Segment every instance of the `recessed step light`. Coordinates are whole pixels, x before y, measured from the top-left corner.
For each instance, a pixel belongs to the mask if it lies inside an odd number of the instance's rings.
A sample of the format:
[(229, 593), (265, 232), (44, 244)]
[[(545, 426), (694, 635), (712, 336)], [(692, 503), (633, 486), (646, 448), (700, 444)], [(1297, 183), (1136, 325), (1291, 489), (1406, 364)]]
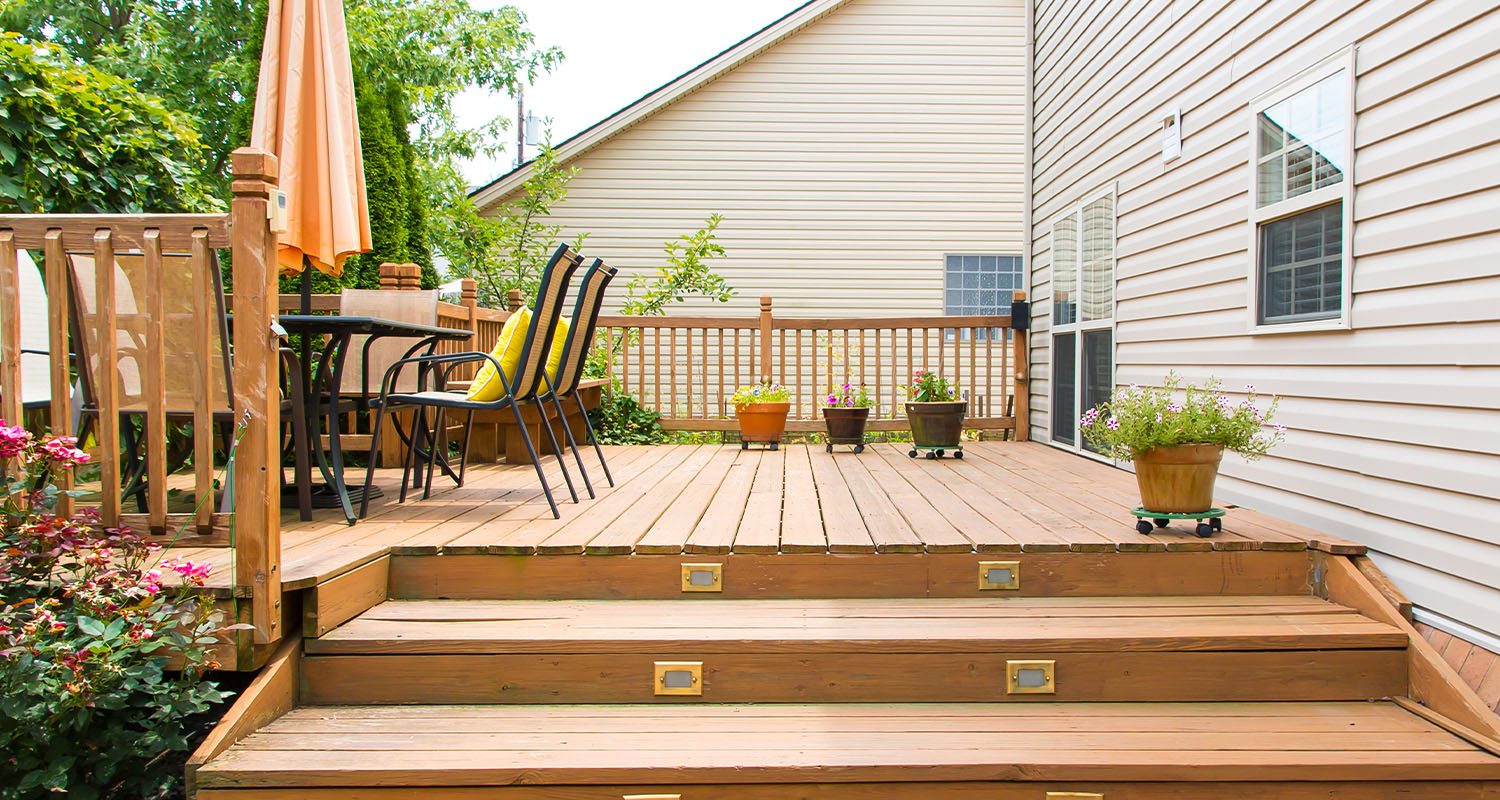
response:
[(1012, 660), (1006, 662), (1007, 681), (1006, 688), (1007, 694), (1055, 694), (1055, 660)]
[(723, 592), (722, 563), (683, 563), (681, 567), (681, 592)]
[(999, 590), (1020, 590), (1020, 563), (1016, 561), (983, 561), (979, 563), (978, 586), (980, 591)]
[(654, 694), (660, 696), (702, 696), (702, 662), (654, 662), (654, 680), (653, 684)]

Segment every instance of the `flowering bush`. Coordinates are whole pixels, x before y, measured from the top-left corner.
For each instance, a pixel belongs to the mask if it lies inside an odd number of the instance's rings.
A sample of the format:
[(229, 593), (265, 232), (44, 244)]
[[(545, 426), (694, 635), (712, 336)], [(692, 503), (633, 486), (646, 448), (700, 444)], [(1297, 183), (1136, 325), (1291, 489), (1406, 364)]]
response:
[(789, 390), (780, 383), (767, 383), (753, 384), (741, 387), (732, 395), (731, 400), (737, 409), (742, 406), (757, 403), (776, 403), (789, 402), (791, 396)]
[(1254, 385), (1245, 386), (1246, 399), (1236, 404), (1221, 388), (1221, 381), (1211, 378), (1201, 386), (1182, 386), (1181, 377), (1169, 372), (1160, 388), (1142, 388), (1136, 385), (1116, 390), (1110, 400), (1085, 412), (1079, 423), (1085, 440), (1097, 450), (1114, 458), (1127, 460), (1156, 447), (1196, 443), (1216, 444), (1254, 461), (1284, 439), (1285, 427), (1276, 424), (1269, 433), (1265, 427), (1276, 411), (1279, 399), (1273, 397), (1264, 413), (1257, 407)]
[[(213, 683), (202, 680), (204, 671), (218, 668), (208, 652), (220, 631), (246, 626), (221, 627), (208, 599), (193, 590), (204, 585), (210, 566), (179, 560), (161, 560), (160, 547), (122, 528), (96, 533), (97, 514), (86, 511), (71, 519), (54, 513), (62, 494), (51, 481), (52, 476), (89, 460), (70, 437), (35, 438), (22, 428), (0, 425), (0, 482), (0, 716), (0, 798), (41, 798), (61, 792), (76, 798), (155, 796), (177, 779), (177, 770), (161, 760), (171, 752), (188, 750), (183, 721), (225, 697)], [(175, 659), (181, 671), (168, 672), (168, 659)]]
[(831, 389), (823, 399), (823, 405), (832, 408), (869, 408), (874, 405), (874, 401), (865, 385), (861, 384), (856, 387), (847, 383), (837, 389)]
[(916, 402), (932, 402), (955, 401), (959, 399), (959, 392), (956, 384), (950, 385), (947, 379), (940, 376), (934, 372), (924, 369), (914, 373), (912, 381), (908, 388), (908, 395), (910, 400)]

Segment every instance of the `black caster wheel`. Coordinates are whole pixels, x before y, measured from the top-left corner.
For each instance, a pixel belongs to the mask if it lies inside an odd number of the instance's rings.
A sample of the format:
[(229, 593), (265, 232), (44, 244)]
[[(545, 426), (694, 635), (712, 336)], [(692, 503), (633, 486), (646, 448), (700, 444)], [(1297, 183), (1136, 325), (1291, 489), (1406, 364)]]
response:
[(855, 454), (859, 454), (863, 452), (865, 448), (864, 443), (854, 445), (853, 451)]
[(909, 458), (914, 458), (918, 455), (917, 450), (911, 449), (908, 453)]
[(958, 450), (952, 455), (956, 459), (962, 459), (964, 455), (963, 450)]
[(1142, 534), (1148, 534), (1152, 533), (1153, 529), (1152, 523), (1144, 519), (1140, 519), (1136, 524), (1135, 527), (1138, 532)]
[(1199, 522), (1195, 529), (1196, 535), (1202, 538), (1207, 538), (1213, 535), (1214, 531), (1213, 526), (1205, 522)]
[(745, 441), (741, 441), (741, 450), (749, 450), (749, 442)]
[(1212, 518), (1209, 523), (1214, 532), (1218, 532), (1222, 530), (1222, 518)]
[(944, 450), (940, 449), (936, 451), (936, 456), (937, 458), (941, 458), (944, 456), (945, 452)]
[(771, 442), (769, 449), (772, 451), (777, 451), (779, 448), (779, 443), (775, 442)]
[(826, 452), (828, 453), (832, 453), (834, 449), (834, 447), (831, 443), (827, 445), (826, 446)]
[(939, 452), (930, 451), (926, 453), (926, 458), (930, 460), (936, 460), (939, 456)]
[(1171, 520), (1164, 518), (1156, 518), (1154, 521), (1156, 528), (1163, 528), (1167, 527)]

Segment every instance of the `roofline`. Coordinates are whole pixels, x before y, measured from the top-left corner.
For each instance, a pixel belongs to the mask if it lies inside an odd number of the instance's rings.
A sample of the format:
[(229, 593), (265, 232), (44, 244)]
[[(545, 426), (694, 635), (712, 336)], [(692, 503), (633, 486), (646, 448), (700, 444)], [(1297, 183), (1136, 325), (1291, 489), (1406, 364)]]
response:
[[(849, 0), (809, 0), (752, 34), (555, 146), (559, 164), (579, 155), (716, 78), (843, 4)], [(481, 210), (513, 192), (530, 176), (533, 161), (529, 160), (492, 181), (471, 191), (469, 195)]]

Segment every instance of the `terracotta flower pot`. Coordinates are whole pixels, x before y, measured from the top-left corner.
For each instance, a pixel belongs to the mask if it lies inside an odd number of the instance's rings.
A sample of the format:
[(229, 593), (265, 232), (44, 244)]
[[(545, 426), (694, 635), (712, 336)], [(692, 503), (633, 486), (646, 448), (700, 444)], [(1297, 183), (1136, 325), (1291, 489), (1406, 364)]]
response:
[(1222, 446), (1209, 444), (1188, 444), (1166, 447), (1156, 447), (1135, 457), (1134, 462), (1143, 509), (1167, 513), (1195, 513), (1205, 511), (1212, 507), (1215, 481), (1222, 455)]
[(736, 414), (739, 421), (742, 440), (746, 442), (779, 442), (783, 435), (790, 406), (789, 402), (777, 403), (754, 403), (736, 406)]
[(870, 408), (824, 407), (822, 411), (827, 429), (830, 444), (862, 444)]
[(914, 445), (920, 447), (956, 447), (960, 443), (963, 419), (967, 416), (967, 401), (936, 401), (932, 402), (905, 402), (905, 409), (911, 427)]

